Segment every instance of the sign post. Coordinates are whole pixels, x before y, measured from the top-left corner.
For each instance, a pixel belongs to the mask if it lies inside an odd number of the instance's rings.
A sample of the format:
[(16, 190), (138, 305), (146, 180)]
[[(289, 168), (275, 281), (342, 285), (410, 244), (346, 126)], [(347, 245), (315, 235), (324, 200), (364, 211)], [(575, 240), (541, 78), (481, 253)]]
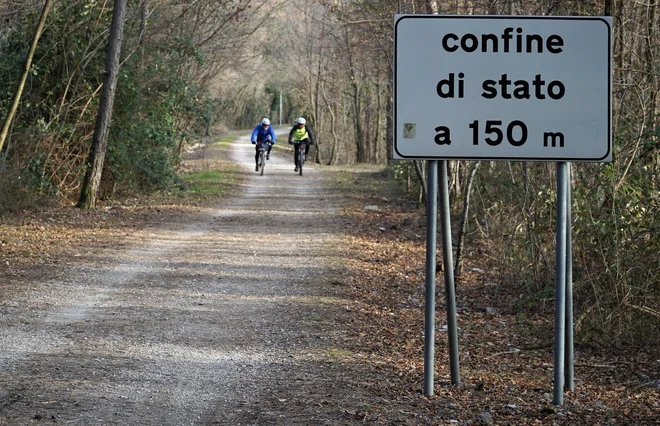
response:
[(565, 379), (566, 305), (566, 274), (567, 244), (567, 162), (558, 162), (557, 167), (557, 194), (556, 255), (555, 296), (555, 339), (554, 361), (555, 363), (553, 404), (558, 405), (563, 405), (563, 395)]
[[(440, 160), (480, 160), (548, 161), (558, 162), (558, 170), (555, 346), (555, 404), (562, 405), (564, 381), (570, 389), (573, 385), (572, 317), (570, 217), (570, 192), (567, 162), (612, 162), (611, 100), (612, 86), (612, 17), (597, 17), (394, 15), (394, 113), (393, 159)], [(458, 380), (457, 329), (455, 312), (448, 303), (448, 329), (452, 378)], [(453, 298), (453, 266), (451, 262), (451, 246), (443, 244), (445, 276), (447, 296)], [(450, 235), (445, 223), (448, 219), (443, 217), (443, 243)], [(446, 191), (446, 179), (442, 179), (440, 191)], [(425, 356), (425, 374), (431, 366)], [(569, 362), (568, 371), (564, 372), (565, 362)]]
[(424, 351), (424, 365), (429, 367), (424, 369), (424, 394), (431, 397), (434, 393), (433, 385), (434, 383), (434, 370), (433, 366), (435, 343), (435, 319), (436, 267), (436, 262), (435, 253), (437, 241), (437, 210), (438, 190), (437, 186), (438, 178), (438, 161), (428, 161), (428, 168), (427, 203), (426, 209), (427, 219), (426, 273), (425, 316)]
[(440, 163), (441, 186), (440, 186), (442, 242), (445, 285), (445, 294), (447, 314), (447, 326), (451, 384), (456, 386), (460, 385), (460, 370), (459, 359), (457, 315), (455, 296), (455, 283), (454, 279), (452, 246), (448, 178), (448, 161), (442, 160)]
[(566, 314), (565, 323), (566, 330), (565, 341), (565, 379), (564, 388), (570, 391), (574, 391), (574, 346), (573, 331), (574, 327), (573, 318), (573, 294), (572, 271), (572, 219), (571, 208), (572, 204), (570, 163), (568, 163), (566, 171), (566, 193), (567, 215), (566, 240), (566, 303), (565, 310)]

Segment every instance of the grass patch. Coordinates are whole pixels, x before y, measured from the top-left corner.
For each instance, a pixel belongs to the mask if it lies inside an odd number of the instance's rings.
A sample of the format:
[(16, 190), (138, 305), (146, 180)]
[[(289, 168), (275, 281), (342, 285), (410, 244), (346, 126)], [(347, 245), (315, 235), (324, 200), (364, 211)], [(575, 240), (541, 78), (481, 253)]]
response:
[(226, 135), (212, 145), (216, 145), (219, 147), (224, 149), (228, 149), (230, 144), (231, 143), (239, 136), (231, 134), (230, 135)]
[(353, 354), (351, 351), (342, 349), (331, 349), (326, 355), (326, 361), (331, 363), (338, 362), (339, 362), (347, 358), (350, 358)]
[(394, 179), (389, 168), (384, 166), (368, 165), (355, 165), (350, 168), (334, 167), (337, 172), (333, 174), (335, 182), (348, 199), (382, 206), (383, 202), (389, 199), (403, 199), (410, 202), (414, 202), (410, 195), (406, 195), (400, 183)]
[(226, 170), (203, 170), (201, 171), (189, 173), (182, 176), (182, 180), (185, 186), (185, 191), (191, 194), (207, 197), (221, 197), (227, 193), (229, 189), (236, 185), (236, 174)]
[(181, 201), (192, 203), (215, 202), (233, 192), (240, 182), (241, 175), (239, 166), (228, 159), (231, 144), (238, 136), (234, 134), (224, 136), (218, 140), (207, 144), (184, 158), (180, 175), (183, 190), (177, 194), (177, 198)]

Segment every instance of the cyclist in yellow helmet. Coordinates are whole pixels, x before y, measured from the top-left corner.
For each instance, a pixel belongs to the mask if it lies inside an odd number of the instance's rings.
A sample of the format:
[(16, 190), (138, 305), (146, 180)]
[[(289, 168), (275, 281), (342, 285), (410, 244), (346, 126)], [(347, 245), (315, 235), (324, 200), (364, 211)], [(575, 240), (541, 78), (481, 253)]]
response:
[[(294, 125), (289, 134), (288, 143), (293, 144), (305, 143), (305, 156), (307, 156), (309, 151), (309, 147), (314, 143), (314, 138), (311, 129), (306, 125), (306, 121), (303, 117), (299, 117), (296, 121)], [(297, 172), (299, 168), (298, 159), (296, 155), (296, 151), (294, 148), (294, 161), (295, 167), (294, 172)]]

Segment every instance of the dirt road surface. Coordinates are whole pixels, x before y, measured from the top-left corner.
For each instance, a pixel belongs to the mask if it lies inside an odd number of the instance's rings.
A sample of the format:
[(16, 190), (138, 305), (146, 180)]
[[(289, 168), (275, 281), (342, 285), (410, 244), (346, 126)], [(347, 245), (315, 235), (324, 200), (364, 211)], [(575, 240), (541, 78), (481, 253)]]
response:
[(340, 263), (342, 232), (337, 214), (342, 199), (324, 179), (323, 171), (309, 163), (302, 178), (294, 173), (290, 154), (272, 154), (263, 177), (254, 172), (254, 149), (245, 136), (232, 143), (231, 153), (247, 177), (240, 193), (216, 208), (200, 210), (196, 215), (133, 233), (120, 244), (90, 251), (86, 248), (63, 264), (34, 269), (8, 280), (16, 291), (0, 304), (0, 425), (55, 424), (96, 425), (143, 425), (362, 424), (356, 413), (366, 400), (374, 400), (361, 384), (372, 373), (331, 361), (345, 333), (337, 321), (345, 307), (333, 291), (333, 280)]

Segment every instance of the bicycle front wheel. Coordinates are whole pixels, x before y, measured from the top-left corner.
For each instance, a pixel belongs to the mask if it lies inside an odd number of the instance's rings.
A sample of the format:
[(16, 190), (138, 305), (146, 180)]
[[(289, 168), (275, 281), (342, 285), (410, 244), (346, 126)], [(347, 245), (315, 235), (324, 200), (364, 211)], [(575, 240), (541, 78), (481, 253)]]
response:
[(298, 154), (299, 174), (301, 177), (303, 174), (303, 167), (304, 161), (303, 146), (302, 143), (299, 147)]
[(265, 166), (265, 155), (263, 149), (260, 153), (260, 161), (259, 159), (260, 165), (260, 173), (263, 177)]

